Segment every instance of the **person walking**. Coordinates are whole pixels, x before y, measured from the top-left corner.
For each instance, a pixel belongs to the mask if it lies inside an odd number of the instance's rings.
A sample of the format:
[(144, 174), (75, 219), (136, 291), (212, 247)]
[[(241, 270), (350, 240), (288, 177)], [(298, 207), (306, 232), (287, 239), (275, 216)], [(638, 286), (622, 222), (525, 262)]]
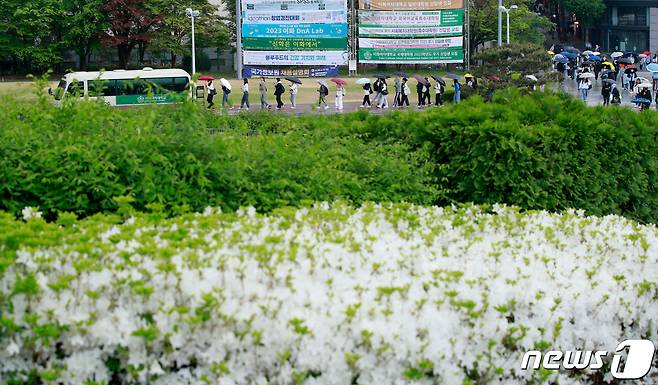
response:
[(231, 90), (227, 87), (223, 85), (222, 86), (223, 95), (222, 102), (222, 108), (226, 109), (227, 104), (230, 109), (233, 109), (233, 106), (230, 104), (229, 97)]
[(453, 87), (454, 89), (453, 102), (454, 104), (458, 104), (460, 101), (461, 97), (461, 85), (457, 79), (454, 79)]
[(424, 94), (425, 100), (424, 104), (428, 105), (426, 106), (430, 106), (432, 105), (431, 98), (431, 93), (430, 91), (431, 87), (431, 83), (427, 77), (425, 77), (425, 81), (424, 88), (425, 93)]
[(242, 92), (243, 92), (240, 109), (244, 109), (246, 105), (246, 109), (250, 109), (249, 98), (249, 88), (248, 79), (245, 78), (243, 81)]
[(261, 109), (268, 109), (271, 107), (270, 106), (267, 102), (266, 97), (267, 99), (267, 87), (265, 77), (261, 77), (259, 84), (260, 101)]
[(396, 76), (395, 81), (394, 79), (395, 94), (393, 103), (393, 107), (395, 107), (399, 106), (401, 97), (402, 87), (400, 79)]
[(372, 92), (370, 83), (367, 83), (363, 85), (364, 95), (363, 101), (361, 106), (359, 107), (364, 108), (366, 108), (366, 103), (369, 109), (371, 106), (370, 95)]
[(320, 85), (318, 90), (319, 94), (318, 108), (319, 107), (324, 107), (324, 109), (328, 109), (328, 106), (325, 99), (328, 94), (329, 91), (327, 87), (323, 82), (319, 81), (318, 80), (319, 85)]
[(589, 90), (591, 87), (591, 83), (589, 79), (587, 78), (581, 77), (579, 80), (578, 87), (580, 91), (581, 97), (581, 98), (586, 104), (587, 102)]
[(212, 80), (208, 80), (207, 85), (207, 95), (208, 109), (212, 109), (214, 105), (213, 98), (214, 100), (214, 95), (217, 93)]
[(372, 103), (377, 106), (379, 104), (381, 93), (381, 81), (378, 77), (373, 84), (374, 96)]
[(434, 84), (435, 96), (435, 106), (442, 106), (442, 94), (444, 90), (444, 89), (440, 82), (437, 81), (435, 85)]
[(411, 92), (411, 91), (408, 85), (408, 79), (403, 77), (401, 87), (402, 88), (400, 104), (399, 105), (400, 107), (409, 106), (409, 100), (408, 98)]
[(337, 84), (336, 87), (336, 91), (335, 106), (336, 110), (341, 111), (343, 110), (343, 98), (345, 95), (345, 90), (343, 85), (341, 84)]
[(611, 87), (610, 83), (604, 81), (601, 89), (601, 93), (603, 100), (603, 105), (605, 106), (609, 105), (610, 99)]
[(616, 83), (612, 83), (614, 84), (611, 84), (611, 99), (610, 103), (613, 105), (620, 105), (621, 103), (621, 95), (617, 86)]
[(297, 83), (293, 82), (291, 82), (289, 90), (290, 91), (290, 95), (291, 109), (295, 109), (296, 107), (296, 99), (298, 90), (298, 86)]
[(378, 108), (387, 109), (388, 107), (388, 101), (387, 97), (389, 93), (388, 88), (386, 81), (382, 78), (380, 85), (380, 101), (378, 105), (377, 106)]
[(417, 98), (417, 107), (421, 109), (424, 105), (425, 98), (424, 95), (424, 88), (425, 88), (424, 84), (419, 81), (418, 81), (416, 86)]
[(284, 105), (281, 98), (283, 93), (285, 92), (285, 88), (281, 82), (281, 78), (276, 78), (277, 82), (275, 85), (275, 89), (274, 94), (276, 99), (277, 105), (277, 109), (280, 110)]

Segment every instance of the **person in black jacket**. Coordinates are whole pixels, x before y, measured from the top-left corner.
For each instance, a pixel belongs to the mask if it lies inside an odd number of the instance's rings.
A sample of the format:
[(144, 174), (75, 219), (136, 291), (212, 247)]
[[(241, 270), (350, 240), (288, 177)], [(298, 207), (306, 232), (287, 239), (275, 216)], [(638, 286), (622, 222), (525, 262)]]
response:
[(370, 83), (367, 83), (363, 85), (364, 95), (363, 101), (361, 107), (365, 108), (367, 103), (367, 107), (371, 107), (370, 94), (372, 92)]
[(285, 88), (281, 82), (281, 78), (276, 78), (277, 82), (275, 86), (275, 89), (274, 94), (276, 98), (277, 104), (277, 109), (281, 109), (284, 105), (281, 98), (282, 94), (285, 92)]
[(601, 89), (601, 93), (603, 100), (603, 104), (604, 106), (609, 105), (610, 100), (611, 88), (611, 87), (610, 83), (604, 81)]
[(425, 104), (429, 106), (431, 106), (432, 105), (430, 88), (431, 88), (431, 83), (427, 77), (425, 77), (424, 91), (425, 95), (424, 94), (425, 100)]
[(418, 82), (416, 87), (418, 102), (418, 108), (420, 108), (425, 105), (425, 96), (424, 87), (423, 83), (419, 82)]

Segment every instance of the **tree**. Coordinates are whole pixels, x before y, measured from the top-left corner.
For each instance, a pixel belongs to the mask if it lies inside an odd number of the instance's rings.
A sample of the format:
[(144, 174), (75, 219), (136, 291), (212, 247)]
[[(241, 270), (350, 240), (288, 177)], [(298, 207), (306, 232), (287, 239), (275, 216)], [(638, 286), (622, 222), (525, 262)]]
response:
[(219, 15), (217, 7), (211, 4), (206, 0), (188, 0), (180, 2), (173, 2), (169, 0), (150, 0), (148, 5), (152, 12), (163, 16), (163, 19), (153, 36), (152, 43), (155, 48), (169, 53), (172, 68), (177, 65), (178, 57), (190, 52), (191, 21), (184, 11), (187, 7), (200, 11), (200, 16), (195, 19), (195, 37), (202, 47), (205, 43), (213, 46), (222, 47), (227, 45), (228, 29), (223, 19)]
[(104, 0), (64, 0), (63, 36), (64, 44), (67, 48), (73, 49), (79, 55), (80, 69), (87, 70), (89, 58), (93, 49), (99, 46), (101, 34), (108, 28), (104, 14), (100, 11)]
[(576, 15), (577, 18), (580, 22), (585, 32), (585, 41), (589, 41), (589, 28), (593, 27), (603, 14), (606, 8), (603, 0), (558, 0), (558, 4), (568, 11)]
[(486, 49), (479, 52), (475, 55), (474, 59), (482, 63), (474, 69), (475, 74), (481, 77), (488, 75), (495, 75), (501, 78), (513, 73), (531, 74), (535, 74), (549, 69), (551, 64), (551, 58), (542, 46), (533, 44), (518, 44), (515, 43), (507, 45)]
[(0, 0), (0, 7), (3, 11), (0, 15), (0, 55), (13, 57), (14, 67), (30, 71), (34, 70), (43, 71), (61, 60), (61, 22), (63, 15), (61, 4), (58, 0), (33, 0), (29, 1), (11, 0)]
[(130, 60), (130, 56), (134, 48), (140, 44), (144, 46), (151, 40), (151, 34), (163, 20), (163, 16), (158, 14), (154, 14), (145, 3), (145, 0), (106, 0), (100, 9), (104, 13), (109, 26), (102, 39), (103, 44), (109, 47), (116, 47), (118, 53), (120, 66), (126, 68)]
[[(547, 18), (530, 11), (530, 6), (535, 2), (531, 0), (520, 0), (512, 2), (518, 6), (518, 9), (510, 13), (510, 32), (511, 41), (515, 42), (524, 43), (543, 44), (545, 39), (545, 33), (553, 27), (553, 23)], [(470, 40), (471, 47), (474, 48), (489, 40), (497, 40), (498, 32), (498, 5), (497, 1), (487, 0), (472, 0), (470, 7), (470, 31), (471, 35)], [(503, 13), (503, 32), (505, 37), (505, 31), (506, 15)], [(510, 1), (507, 8), (513, 3)]]

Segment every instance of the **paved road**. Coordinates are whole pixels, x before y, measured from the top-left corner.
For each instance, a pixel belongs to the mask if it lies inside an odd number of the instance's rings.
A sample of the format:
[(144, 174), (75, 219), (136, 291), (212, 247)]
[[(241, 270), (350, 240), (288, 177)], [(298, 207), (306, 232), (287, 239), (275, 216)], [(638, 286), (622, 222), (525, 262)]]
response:
[[(272, 108), (271, 112), (279, 114), (284, 113), (298, 115), (312, 113), (324, 115), (332, 114), (353, 112), (359, 110), (364, 110), (360, 106), (360, 102), (353, 98), (345, 98), (344, 109), (340, 110), (335, 109), (332, 97), (326, 99), (329, 104), (329, 109), (318, 108), (316, 104), (298, 104), (295, 109), (290, 108), (290, 104), (285, 104), (283, 108), (279, 110)], [(594, 81), (593, 87), (589, 92), (587, 103), (590, 106), (603, 105), (603, 98), (601, 94), (601, 79)], [(562, 83), (553, 86), (554, 91), (561, 89), (580, 99), (580, 94), (575, 80), (569, 78)], [(635, 106), (631, 101), (635, 96), (627, 91), (622, 90), (622, 105), (628, 107), (635, 108)], [(396, 108), (380, 109), (373, 107), (366, 110), (372, 113), (383, 113), (393, 110), (397, 110)], [(235, 114), (246, 111), (236, 107), (225, 111), (230, 114)], [(638, 72), (638, 76), (651, 79), (651, 72)], [(260, 105), (256, 106), (252, 105), (249, 111), (260, 111)], [(413, 100), (411, 106), (405, 109), (418, 110)], [(216, 102), (216, 108), (218, 112), (222, 111)], [(392, 103), (393, 96), (389, 95), (389, 103)], [(618, 86), (621, 91), (621, 82), (619, 82)], [(656, 104), (652, 103), (652, 108), (655, 108)], [(433, 106), (424, 108), (438, 108)]]

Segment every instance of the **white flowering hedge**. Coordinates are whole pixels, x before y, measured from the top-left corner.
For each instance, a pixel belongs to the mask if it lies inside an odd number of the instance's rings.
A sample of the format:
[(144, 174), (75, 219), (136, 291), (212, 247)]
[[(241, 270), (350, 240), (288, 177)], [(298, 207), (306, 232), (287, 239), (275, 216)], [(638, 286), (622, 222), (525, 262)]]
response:
[(591, 384), (594, 374), (581, 376), (562, 372), (520, 371), (520, 361), (526, 349), (611, 350), (625, 338), (657, 338), (658, 237), (655, 226), (645, 226), (614, 216), (599, 218), (568, 212), (560, 215), (501, 207), (432, 208), (405, 205), (350, 207), (338, 204), (305, 209), (282, 209), (264, 217), (249, 209), (229, 215), (212, 211), (165, 219), (158, 213), (138, 215), (122, 223), (117, 216), (97, 216), (78, 221), (64, 214), (58, 224), (46, 224), (33, 209), (24, 211), (26, 221), (15, 221), (8, 214), (0, 215), (0, 305), (0, 378), (5, 382), (40, 378), (46, 383), (81, 384), (129, 383), (152, 384), (406, 384), (545, 384), (549, 378), (560, 384)]

